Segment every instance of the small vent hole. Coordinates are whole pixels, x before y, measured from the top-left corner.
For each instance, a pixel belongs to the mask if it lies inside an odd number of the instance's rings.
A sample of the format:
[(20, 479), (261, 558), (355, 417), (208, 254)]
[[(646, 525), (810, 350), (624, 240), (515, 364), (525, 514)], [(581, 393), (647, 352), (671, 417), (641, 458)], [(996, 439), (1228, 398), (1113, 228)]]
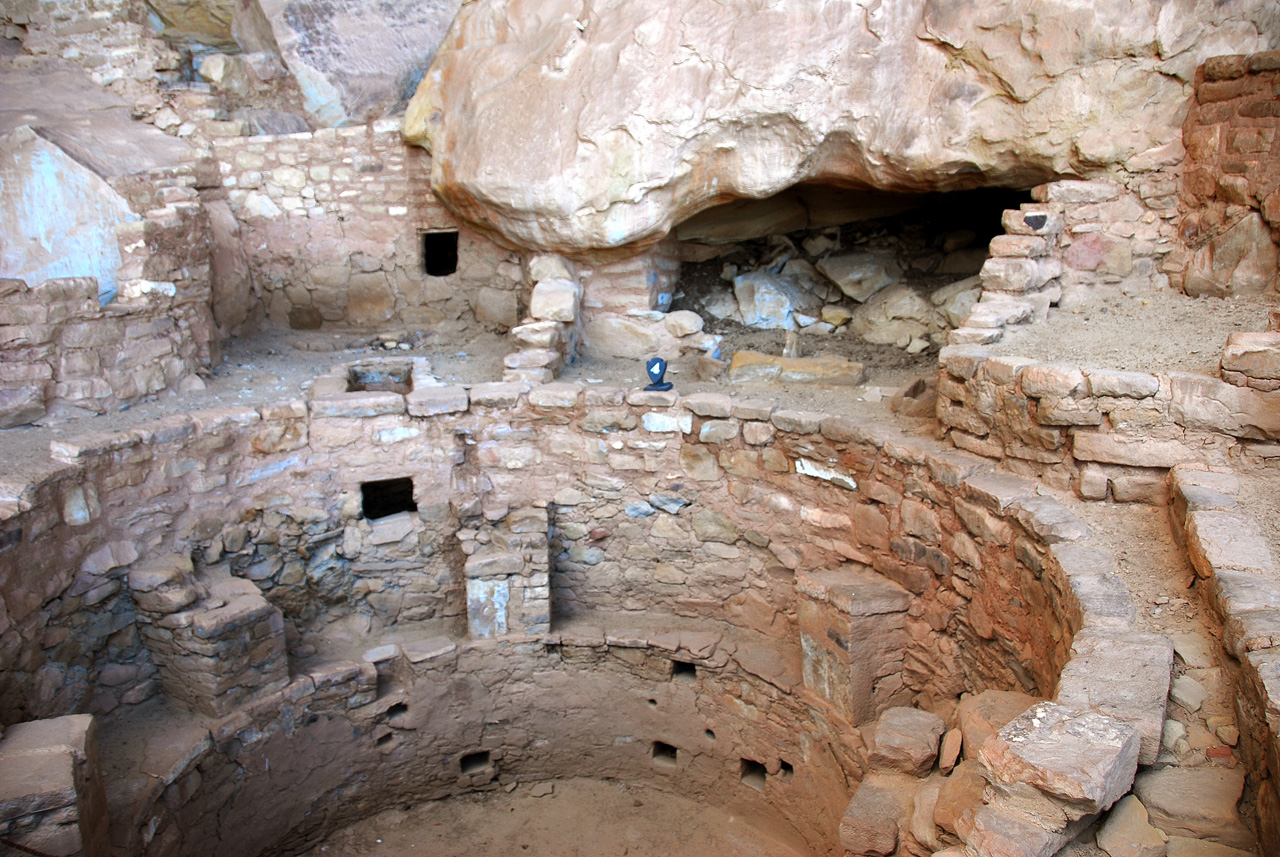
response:
[(675, 746), (659, 741), (654, 741), (652, 748), (652, 757), (656, 764), (674, 767), (677, 763), (678, 757), (678, 751)]
[(696, 665), (687, 662), (677, 661), (672, 661), (672, 669), (671, 680), (691, 684), (696, 681), (697, 672)]
[(742, 782), (762, 792), (765, 788), (767, 769), (761, 762), (741, 758), (740, 774)]
[(482, 751), (461, 756), (460, 767), (461, 773), (465, 775), (475, 773), (483, 770), (490, 766), (490, 753), (487, 751)]

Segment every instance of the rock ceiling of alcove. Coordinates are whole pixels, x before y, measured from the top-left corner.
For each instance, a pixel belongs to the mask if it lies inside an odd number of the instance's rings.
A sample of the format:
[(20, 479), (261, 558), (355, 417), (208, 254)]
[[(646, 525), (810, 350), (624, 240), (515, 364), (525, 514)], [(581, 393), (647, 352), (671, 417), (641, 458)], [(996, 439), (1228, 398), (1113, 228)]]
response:
[(944, 0), (794, 0), (725, 3), (712, 0), (667, 0), (660, 5), (624, 0), (481, 0), (463, 6), (405, 117), (407, 138), (433, 151), (433, 187), (461, 216), (519, 246), (578, 255), (650, 243), (699, 210), (737, 198), (763, 198), (805, 180), (906, 192), (994, 185), (1029, 186), (1054, 175), (1098, 173), (1116, 165), (1147, 168), (1180, 159), (1179, 129), (1194, 67), (1208, 55), (1262, 49), (1280, 40), (1280, 13), (1266, 0), (1077, 3), (1018, 0), (977, 4)]

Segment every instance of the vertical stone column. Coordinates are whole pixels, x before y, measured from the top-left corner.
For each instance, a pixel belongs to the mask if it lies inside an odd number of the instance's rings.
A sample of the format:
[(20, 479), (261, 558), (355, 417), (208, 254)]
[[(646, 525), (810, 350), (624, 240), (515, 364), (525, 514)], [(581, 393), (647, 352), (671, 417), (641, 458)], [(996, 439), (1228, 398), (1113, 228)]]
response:
[(498, 521), (458, 532), (464, 551), (470, 553), (466, 562), (468, 630), (472, 638), (494, 638), (512, 635), (542, 634), (550, 631), (550, 591), (549, 580), (548, 519), (545, 509), (528, 507), (511, 511)]
[(850, 722), (857, 725), (872, 721), (880, 712), (896, 704), (906, 704), (908, 699), (897, 693), (905, 688), (900, 675), (908, 642), (906, 619), (913, 598), (906, 589), (875, 573), (850, 567), (797, 575), (797, 610), (802, 649), (802, 673), (805, 686), (823, 696)]
[(99, 770), (95, 719), (90, 715), (74, 715), (12, 725), (0, 741), (0, 836), (36, 850), (71, 857), (108, 857), (110, 850), (104, 783)]

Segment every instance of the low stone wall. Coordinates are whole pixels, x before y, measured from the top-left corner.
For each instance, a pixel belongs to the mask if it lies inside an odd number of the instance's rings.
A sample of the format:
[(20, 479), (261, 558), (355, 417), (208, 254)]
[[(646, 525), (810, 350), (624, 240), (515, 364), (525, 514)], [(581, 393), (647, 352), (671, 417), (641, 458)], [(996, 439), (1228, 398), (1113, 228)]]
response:
[(1164, 502), (1166, 470), (1176, 465), (1194, 462), (1224, 462), (1240, 443), (1280, 439), (1280, 393), (1233, 385), (1212, 377), (1187, 373), (1154, 374), (1091, 369), (991, 354), (975, 346), (949, 346), (940, 353), (937, 415), (951, 441), (959, 448), (1005, 462), (1008, 466), (1071, 486), (1086, 499), (1146, 500)]
[(0, 280), (0, 428), (11, 428), (39, 420), (58, 421), (73, 416), (109, 412), (175, 385), (209, 365), (212, 331), (207, 304), (190, 295), (179, 295), (173, 283), (137, 280), (121, 283), (125, 291), (119, 300), (102, 307), (98, 301), (98, 281), (93, 278), (54, 279), (30, 287), (22, 280)]
[[(204, 193), (209, 200), (225, 197), (235, 222), (223, 230), (218, 242), (229, 257), (224, 281), (214, 287), (241, 295), (242, 305), (222, 322), (231, 329), (262, 315), (273, 325), (311, 330), (326, 325), (427, 327), (464, 322), (502, 331), (518, 324), (528, 300), (519, 256), (502, 249), (456, 221), (430, 191), (430, 157), (422, 149), (405, 145), (395, 118), (365, 125), (282, 136), (235, 137), (215, 140), (213, 149), (223, 188)], [(441, 276), (427, 274), (422, 234), (429, 232), (458, 232), (456, 272)]]
[(1182, 129), (1188, 155), (1179, 186), (1179, 252), (1173, 281), (1191, 295), (1218, 295), (1265, 292), (1279, 288), (1280, 232), (1280, 51), (1212, 57), (1196, 73), (1194, 98)]
[(1241, 692), (1235, 698), (1239, 723), (1247, 727), (1241, 730), (1241, 749), (1258, 789), (1257, 812), (1259, 837), (1265, 854), (1280, 853), (1280, 793), (1276, 778), (1280, 768), (1280, 613), (1280, 567), (1254, 517), (1238, 503), (1239, 480), (1229, 472), (1211, 472), (1180, 466), (1172, 472), (1173, 500), (1169, 511), (1173, 528), (1187, 552), (1206, 593), (1207, 602), (1223, 622), (1223, 647), (1236, 661)]
[(947, 334), (950, 344), (986, 345), (1001, 339), (1005, 325), (1033, 323), (1044, 319), (1051, 305), (1080, 290), (1098, 286), (1143, 290), (1167, 286), (1172, 254), (1177, 248), (1176, 166), (1183, 158), (1182, 146), (1174, 146), (1136, 158), (1123, 182), (1107, 180), (1066, 180), (1040, 185), (1032, 190), (1033, 202), (1003, 213), (1004, 234), (991, 239), (989, 257), (981, 271), (983, 294), (959, 327)]

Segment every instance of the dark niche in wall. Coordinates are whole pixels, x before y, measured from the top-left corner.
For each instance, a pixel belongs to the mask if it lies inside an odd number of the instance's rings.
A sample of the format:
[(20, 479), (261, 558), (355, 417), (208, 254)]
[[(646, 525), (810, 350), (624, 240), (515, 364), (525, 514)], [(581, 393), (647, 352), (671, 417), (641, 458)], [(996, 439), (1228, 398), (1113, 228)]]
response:
[(456, 272), (458, 259), (458, 232), (454, 231), (428, 232), (422, 234), (423, 261), (425, 273), (430, 276), (447, 276)]
[(414, 500), (412, 479), (408, 477), (372, 481), (361, 483), (362, 513), (366, 519), (374, 520), (405, 511), (416, 512), (418, 507)]

